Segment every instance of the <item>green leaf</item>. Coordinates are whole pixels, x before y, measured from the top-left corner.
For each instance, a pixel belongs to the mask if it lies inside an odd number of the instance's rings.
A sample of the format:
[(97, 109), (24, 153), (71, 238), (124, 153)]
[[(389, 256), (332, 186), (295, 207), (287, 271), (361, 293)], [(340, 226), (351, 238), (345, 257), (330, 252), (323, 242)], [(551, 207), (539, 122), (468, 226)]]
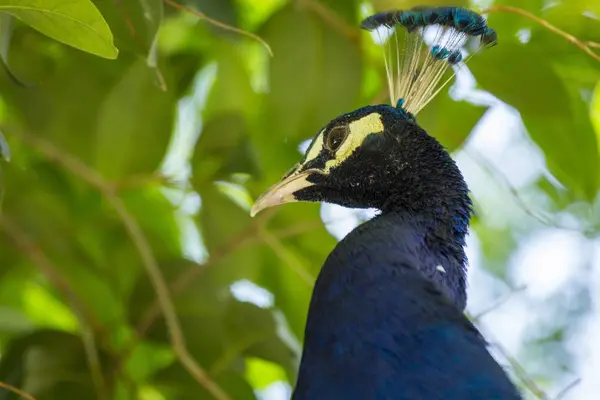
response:
[[(247, 210), (240, 207), (219, 190), (213, 183), (200, 188), (200, 193), (202, 200), (202, 208), (200, 212), (199, 227), (209, 254), (216, 251), (224, 246), (228, 246), (241, 234), (247, 230), (252, 221)], [(235, 251), (230, 252), (222, 259), (218, 260), (217, 264), (206, 271), (207, 279), (211, 279), (214, 285), (220, 286), (229, 285), (237, 280), (244, 279), (252, 280), (265, 263), (263, 248), (244, 245), (245, 240), (235, 247)]]
[(136, 345), (127, 361), (126, 367), (132, 379), (133, 379), (137, 382), (143, 382), (149, 377), (155, 373), (171, 364), (175, 358), (172, 349), (166, 345), (159, 345), (148, 342), (141, 342)]
[[(7, 190), (4, 202), (5, 211), (23, 231), (36, 240), (37, 245), (47, 250), (60, 249), (61, 259), (75, 254), (70, 246), (71, 242), (70, 236), (73, 232), (77, 208), (71, 209), (73, 189), (66, 174), (54, 165), (40, 162), (33, 165), (34, 168), (41, 168), (36, 175), (14, 168), (6, 169), (5, 174), (8, 188), (18, 184), (21, 189), (27, 188), (31, 190), (29, 196), (22, 196), (22, 192), (13, 190)], [(42, 215), (34, 215), (30, 213), (31, 207), (35, 207)]]
[[(201, 386), (190, 375), (180, 364), (174, 364), (156, 374), (152, 382), (161, 392), (166, 399), (187, 400), (213, 400), (214, 398)], [(242, 373), (238, 371), (227, 371), (214, 378), (214, 381), (224, 389), (231, 399), (240, 400), (256, 400), (257, 398), (251, 386), (244, 378)]]
[(326, 10), (333, 14), (333, 17), (341, 17), (346, 20), (350, 27), (354, 27), (358, 33), (358, 22), (357, 17), (358, 9), (358, 5), (356, 0), (314, 0), (320, 3), (322, 3)]
[[(587, 4), (581, 1), (570, 1), (550, 7), (543, 14), (544, 19), (548, 20), (551, 24), (575, 37), (582, 42), (591, 41), (600, 42), (600, 24), (597, 17), (592, 14), (600, 10), (600, 6)], [(569, 42), (546, 29), (545, 30), (555, 36), (556, 41), (561, 41), (568, 43)], [(569, 43), (575, 51), (575, 46)], [(545, 28), (540, 27), (540, 30)]]
[[(122, 194), (122, 198), (126, 206), (138, 221), (152, 247), (155, 256), (161, 258), (176, 257), (180, 255), (182, 246), (181, 231), (177, 219), (177, 209), (165, 195), (160, 187), (156, 186), (154, 187), (145, 187), (138, 190), (131, 190)], [(122, 221), (116, 220), (117, 225), (122, 227)]]
[[(24, 287), (23, 298), (23, 309), (31, 320), (42, 326), (47, 326), (66, 330), (75, 331), (79, 325), (76, 317), (69, 308), (52, 294), (50, 290), (40, 285), (31, 282)], [(38, 305), (45, 304), (43, 309)]]
[(133, 64), (125, 73), (123, 77), (113, 88), (104, 101), (98, 113), (98, 129), (96, 146), (96, 164), (99, 171), (109, 178), (121, 177), (137, 173), (150, 173), (156, 170), (164, 156), (171, 134), (176, 103), (172, 91), (163, 92), (155, 83), (155, 73), (141, 60)]
[[(179, 316), (211, 317), (220, 316), (224, 313), (225, 303), (230, 297), (228, 286), (222, 286), (214, 282), (208, 275), (208, 271), (202, 271), (202, 275), (186, 282), (187, 286), (184, 291), (178, 290), (173, 297)], [(138, 325), (150, 306), (156, 301), (156, 293), (146, 274), (140, 274), (130, 295), (127, 310), (129, 314), (129, 319), (132, 325)], [(189, 273), (190, 269), (203, 269), (201, 265), (179, 258), (181, 259), (159, 259), (159, 263), (163, 271), (164, 277), (167, 282), (177, 281), (181, 276)], [(166, 342), (166, 330), (164, 338)]]
[[(55, 166), (37, 162), (32, 168), (40, 167), (39, 176), (14, 169), (10, 170), (8, 186), (12, 188), (19, 181), (21, 190), (29, 190), (31, 195), (23, 197), (20, 191), (8, 190), (6, 197), (6, 211), (33, 244), (50, 262), (50, 268), (60, 275), (86, 309), (101, 322), (113, 327), (118, 327), (125, 314), (119, 294), (126, 291), (128, 278), (139, 269), (139, 257), (125, 233), (121, 221), (114, 221), (114, 210), (103, 208), (97, 191), (86, 187), (82, 190), (69, 180), (70, 176)], [(30, 296), (23, 303), (23, 307), (38, 324), (57, 326), (73, 330), (73, 315), (66, 305), (53, 298), (51, 290), (40, 290), (39, 284), (32, 282), (20, 290)], [(40, 214), (30, 214), (31, 207), (35, 208)], [(46, 308), (40, 309), (39, 304), (47, 304)], [(74, 299), (62, 298), (66, 302)]]
[(29, 331), (35, 326), (33, 321), (24, 313), (20, 310), (8, 307), (0, 306), (0, 334), (8, 333), (12, 334), (26, 332), (24, 331)]
[(253, 387), (260, 390), (277, 381), (284, 381), (286, 378), (282, 369), (279, 365), (257, 358), (248, 358), (246, 361), (246, 377)]
[(238, 14), (241, 20), (242, 26), (247, 29), (253, 30), (255, 27), (259, 26), (271, 15), (285, 4), (287, 0), (262, 0), (261, 2), (257, 2), (254, 0), (235, 0), (238, 8)]
[(484, 268), (499, 278), (506, 281), (509, 279), (506, 266), (516, 244), (514, 232), (513, 233), (509, 226), (498, 227), (487, 225), (485, 220), (480, 220), (472, 224), (472, 230), (477, 234), (482, 252)]
[(23, 293), (31, 277), (36, 275), (27, 261), (22, 260), (22, 255), (15, 251), (14, 247), (8, 236), (0, 236), (1, 241), (0, 254), (2, 254), (4, 263), (0, 271), (0, 304), (5, 307), (13, 308), (22, 310), (24, 301), (23, 297)]
[[(237, 26), (237, 19), (236, 8), (233, 0), (187, 0), (183, 3), (187, 3), (194, 8), (203, 12), (203, 13), (211, 18), (228, 25), (233, 26)], [(211, 27), (215, 32), (221, 34), (230, 34), (230, 33), (218, 27)]]
[[(0, 361), (0, 381), (7, 383), (19, 388), (41, 400), (55, 400), (88, 399), (95, 398), (96, 394), (95, 387), (92, 380), (81, 339), (75, 335), (55, 330), (40, 330), (17, 338), (9, 342)], [(110, 360), (104, 352), (99, 351), (99, 361), (103, 368), (102, 372), (106, 374), (113, 368), (110, 364)], [(106, 380), (107, 388), (111, 392), (111, 380)]]
[(217, 76), (209, 95), (206, 108), (203, 112), (204, 117), (211, 118), (221, 113), (234, 112), (241, 112), (249, 114), (257, 112), (250, 107), (258, 102), (257, 96), (250, 84), (250, 78), (245, 66), (245, 61), (238, 50), (234, 47), (226, 44), (225, 40), (218, 40), (222, 45), (216, 50), (217, 70)]
[(283, 312), (295, 337), (302, 342), (308, 313), (308, 308), (312, 294), (313, 284), (299, 276), (298, 270), (303, 271), (303, 275), (310, 275), (309, 271), (315, 268), (319, 268), (323, 264), (315, 261), (315, 257), (309, 258), (301, 254), (299, 247), (282, 245), (285, 252), (285, 258), (281, 257), (283, 251), (272, 248), (268, 249), (270, 257), (264, 265), (260, 275), (254, 281), (271, 292), (275, 295), (275, 306)]
[(90, 0), (0, 0), (0, 11), (8, 13), (50, 37), (54, 39), (84, 51), (106, 58), (113, 59), (117, 57), (119, 51), (113, 44), (113, 37), (109, 27), (99, 11)]
[[(294, 334), (299, 338), (303, 336), (307, 310), (312, 290), (312, 283), (302, 279), (307, 277), (312, 280), (321, 266), (326, 254), (333, 248), (335, 241), (322, 228), (322, 224), (318, 224), (318, 214), (314, 213), (317, 229), (310, 231), (310, 235), (304, 235), (302, 243), (298, 237), (282, 243), (288, 258), (283, 260), (271, 247), (252, 245), (245, 242), (256, 236), (249, 230), (249, 224), (254, 223), (247, 211), (241, 208), (223, 194), (213, 185), (201, 187), (202, 207), (200, 215), (200, 226), (209, 254), (231, 243), (240, 242), (240, 246), (236, 247), (204, 272), (203, 277), (218, 286), (228, 285), (240, 279), (247, 279), (254, 282), (275, 294), (275, 305), (283, 311)], [(299, 204), (279, 210), (275, 220), (268, 224), (274, 228), (287, 228), (307, 223), (305, 214), (297, 210), (301, 209), (314, 211), (319, 208), (314, 204)], [(307, 259), (313, 260), (317, 254), (319, 261), (311, 263)], [(288, 248), (287, 243), (300, 244)], [(293, 265), (288, 264), (291, 258), (295, 261)], [(245, 237), (239, 237), (243, 232), (247, 232)]]
[(449, 151), (453, 151), (460, 147), (468, 137), (470, 133), (487, 109), (486, 107), (478, 106), (465, 101), (455, 101), (449, 95), (448, 90), (440, 94), (420, 112), (417, 118), (419, 124), (431, 135), (439, 140)]
[[(285, 370), (290, 378), (295, 379), (297, 368), (300, 358), (300, 354), (280, 337), (279, 331), (285, 327), (279, 327), (275, 317), (275, 310), (262, 308), (250, 303), (237, 301), (230, 301), (224, 319), (225, 332), (227, 339), (227, 345), (224, 357), (224, 364), (234, 356), (242, 354), (248, 356), (259, 357), (278, 364)], [(220, 367), (215, 365), (213, 371)]]
[[(276, 56), (269, 60), (270, 90), (266, 96), (259, 122), (252, 126), (251, 134), (261, 171), (256, 176), (261, 178), (261, 189), (275, 181), (299, 159), (297, 148), (301, 141), (311, 138), (329, 121), (342, 113), (351, 111), (359, 105), (363, 67), (358, 41), (346, 37), (335, 28), (307, 10), (288, 5), (273, 15), (261, 30), (261, 35), (271, 46)], [(277, 143), (277, 151), (273, 151), (273, 143)]]
[[(294, 335), (301, 341), (304, 336), (304, 332), (309, 304), (313, 289), (313, 284), (326, 258), (336, 245), (336, 241), (325, 229), (319, 217), (319, 204), (297, 203), (279, 207), (274, 216), (269, 222), (269, 233), (271, 238), (268, 243), (269, 247), (265, 250), (268, 256), (264, 263), (260, 273), (254, 280), (258, 285), (265, 288), (275, 295), (275, 305), (282, 310)], [(286, 235), (289, 231), (294, 231), (293, 235)]]
[(545, 153), (548, 166), (557, 179), (572, 190), (578, 197), (590, 201), (595, 197), (598, 187), (598, 171), (600, 164), (596, 140), (589, 118), (588, 105), (582, 100), (577, 88), (566, 85), (562, 78), (566, 73), (558, 74), (556, 63), (545, 49), (534, 44), (524, 45), (513, 42), (498, 46), (485, 53), (473, 58), (469, 65), (481, 86), (518, 110), (531, 137)]
[(267, 99), (267, 116), (265, 132), (260, 132), (265, 139), (308, 138), (314, 136), (321, 127), (341, 113), (351, 111), (356, 105), (361, 87), (362, 65), (358, 43), (347, 37), (312, 13), (298, 9), (293, 6), (287, 6), (272, 17), (263, 29), (263, 36), (271, 46), (276, 56), (272, 58), (270, 72), (271, 92)]
[(227, 180), (235, 173), (256, 173), (256, 161), (247, 134), (247, 125), (243, 116), (237, 113), (223, 113), (206, 122), (195, 150), (192, 162), (193, 168), (193, 181), (196, 188), (216, 180)]
[[(274, 316), (274, 310), (260, 308), (252, 304), (238, 301), (221, 293), (221, 306), (211, 307), (202, 306), (186, 310), (178, 310), (184, 334), (188, 338), (195, 338), (188, 345), (189, 350), (217, 382), (228, 382), (231, 378), (239, 383), (234, 384), (233, 390), (245, 393), (246, 382), (238, 375), (243, 368), (245, 357), (259, 358), (279, 364), (290, 380), (294, 381), (300, 353), (295, 349), (290, 348), (280, 336), (281, 327)], [(156, 374), (156, 381), (163, 390), (173, 396), (177, 394), (185, 398), (186, 387), (190, 382), (187, 374), (177, 379), (179, 383), (172, 382), (175, 377), (174, 371), (180, 368), (175, 364)], [(155, 340), (167, 341), (166, 328), (161, 324), (152, 330), (149, 337)], [(197, 285), (191, 292), (199, 290)], [(238, 394), (244, 398), (247, 394)], [(209, 290), (213, 290), (215, 286), (211, 286)], [(201, 301), (198, 296), (195, 301)]]
[(105, 18), (114, 36), (115, 45), (119, 48), (121, 52), (129, 52), (140, 56), (146, 59), (150, 67), (156, 67), (155, 63), (157, 54), (157, 38), (159, 30), (163, 21), (164, 5), (163, 0), (133, 0), (125, 1), (93, 0), (95, 5)]

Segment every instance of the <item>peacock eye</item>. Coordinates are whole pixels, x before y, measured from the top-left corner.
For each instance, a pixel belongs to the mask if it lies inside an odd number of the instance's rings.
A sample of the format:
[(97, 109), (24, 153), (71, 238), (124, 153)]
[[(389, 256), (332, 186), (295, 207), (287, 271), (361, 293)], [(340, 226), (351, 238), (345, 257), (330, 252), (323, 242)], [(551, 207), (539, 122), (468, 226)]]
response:
[(332, 129), (328, 134), (326, 140), (326, 148), (334, 153), (339, 148), (346, 138), (348, 134), (348, 130), (346, 125), (338, 126)]

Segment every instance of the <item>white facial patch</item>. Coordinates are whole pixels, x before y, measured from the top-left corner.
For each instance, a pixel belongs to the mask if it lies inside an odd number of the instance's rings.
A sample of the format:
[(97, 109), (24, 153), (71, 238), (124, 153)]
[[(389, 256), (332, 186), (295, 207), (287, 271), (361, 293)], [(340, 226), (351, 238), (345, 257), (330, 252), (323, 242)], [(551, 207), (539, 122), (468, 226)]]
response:
[(437, 265), (439, 266), (436, 266), (436, 269), (442, 273), (446, 273), (446, 272), (445, 268), (441, 265)]

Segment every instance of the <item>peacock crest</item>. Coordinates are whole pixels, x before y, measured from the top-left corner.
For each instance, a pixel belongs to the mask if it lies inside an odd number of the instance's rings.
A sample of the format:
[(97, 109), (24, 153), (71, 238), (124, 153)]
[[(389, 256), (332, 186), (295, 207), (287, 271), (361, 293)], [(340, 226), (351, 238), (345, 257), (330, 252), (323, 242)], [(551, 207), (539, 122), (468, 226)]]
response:
[(361, 27), (371, 32), (375, 42), (382, 47), (391, 104), (405, 111), (411, 118), (426, 106), (454, 76), (456, 71), (474, 55), (481, 50), (495, 45), (497, 41), (496, 32), (488, 26), (484, 18), (475, 12), (461, 7), (429, 7), (420, 6), (407, 10), (400, 10), (377, 13), (363, 20)]

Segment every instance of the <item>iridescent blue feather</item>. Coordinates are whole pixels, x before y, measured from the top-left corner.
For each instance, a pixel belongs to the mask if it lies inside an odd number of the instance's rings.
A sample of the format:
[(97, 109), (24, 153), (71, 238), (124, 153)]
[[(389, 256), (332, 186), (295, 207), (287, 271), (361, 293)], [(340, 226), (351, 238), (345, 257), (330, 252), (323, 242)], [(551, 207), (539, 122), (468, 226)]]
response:
[[(429, 103), (454, 76), (454, 67), (463, 64), (472, 55), (483, 48), (490, 47), (497, 43), (496, 31), (487, 26), (485, 19), (480, 15), (470, 10), (460, 7), (425, 7), (421, 6), (406, 10), (401, 10), (378, 13), (365, 19), (361, 24), (362, 28), (372, 32), (383, 50), (391, 104), (400, 106), (411, 115), (415, 115)], [(405, 36), (404, 41), (399, 38)]]

